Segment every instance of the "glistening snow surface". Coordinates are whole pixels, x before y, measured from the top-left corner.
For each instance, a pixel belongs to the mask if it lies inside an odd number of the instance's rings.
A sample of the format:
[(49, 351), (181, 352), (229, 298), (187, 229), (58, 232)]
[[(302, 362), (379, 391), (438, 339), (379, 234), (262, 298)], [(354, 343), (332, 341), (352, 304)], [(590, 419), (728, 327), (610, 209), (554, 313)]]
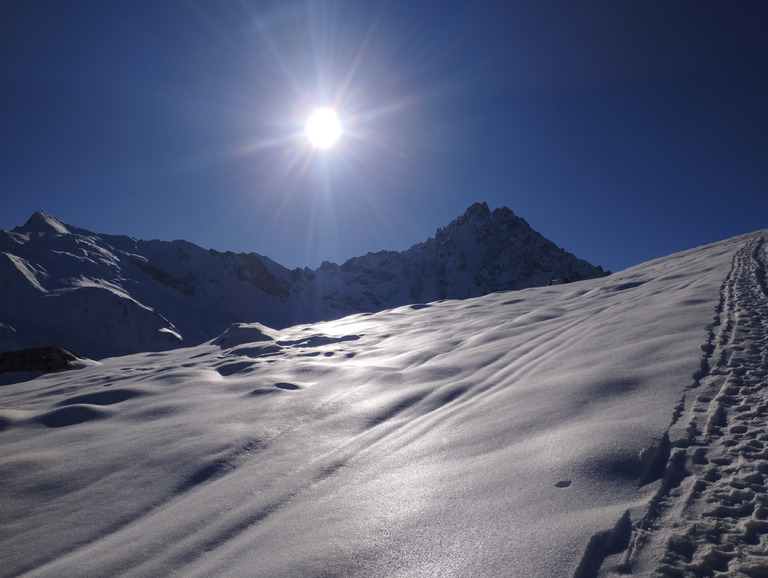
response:
[(728, 569), (746, 576), (766, 576), (766, 393), (766, 231), (660, 259), (602, 279), (397, 309), (275, 331), (259, 325), (242, 326), (199, 347), (107, 359), (79, 370), (41, 376), (4, 375), (0, 390), (0, 547), (3, 576), (417, 576), (591, 576), (623, 573), (709, 576)]

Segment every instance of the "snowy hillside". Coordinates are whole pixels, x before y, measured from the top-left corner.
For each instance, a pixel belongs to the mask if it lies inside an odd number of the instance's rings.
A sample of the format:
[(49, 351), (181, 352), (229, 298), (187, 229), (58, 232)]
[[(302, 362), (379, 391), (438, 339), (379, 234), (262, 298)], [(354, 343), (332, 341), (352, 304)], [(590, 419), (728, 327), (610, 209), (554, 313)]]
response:
[(188, 242), (139, 241), (130, 237), (98, 234), (66, 224), (45, 213), (35, 213), (23, 227), (0, 232), (0, 351), (54, 344), (92, 358), (196, 345), (214, 337), (235, 322), (259, 322), (277, 328), (364, 312), (373, 312), (405, 304), (482, 295), (501, 290), (543, 285), (555, 278), (582, 279), (605, 275), (603, 271), (573, 257), (542, 237), (508, 209), (489, 210), (486, 204), (477, 204), (431, 239), (402, 253), (383, 252), (353, 259), (340, 266), (325, 262), (318, 270), (298, 269), (291, 271), (260, 255), (210, 252)]
[(455, 576), (587, 577), (594, 576), (768, 576), (768, 388), (767, 230), (664, 258), (600, 279), (399, 308), (277, 330), (256, 324), (234, 326), (220, 336), (195, 347), (112, 358), (81, 369), (50, 374), (3, 374), (0, 381), (0, 576), (363, 576), (368, 577)]

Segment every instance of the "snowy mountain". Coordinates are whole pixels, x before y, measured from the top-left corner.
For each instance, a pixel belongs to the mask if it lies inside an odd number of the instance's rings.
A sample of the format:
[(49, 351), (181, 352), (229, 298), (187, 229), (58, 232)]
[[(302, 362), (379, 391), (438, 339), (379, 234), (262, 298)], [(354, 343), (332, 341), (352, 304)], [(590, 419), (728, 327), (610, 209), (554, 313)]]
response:
[(352, 259), (340, 266), (325, 262), (318, 270), (298, 269), (291, 271), (262, 255), (209, 251), (184, 241), (141, 241), (130, 237), (99, 234), (69, 225), (44, 212), (35, 213), (23, 227), (0, 232), (0, 351), (40, 346), (56, 345), (90, 358), (170, 349), (184, 345), (197, 345), (219, 334), (234, 322), (258, 322), (277, 328), (364, 312), (374, 312), (400, 305), (483, 295), (497, 291), (542, 285), (557, 277), (576, 280), (601, 276), (606, 273), (554, 246), (506, 208), (491, 212), (485, 203), (472, 205), (465, 214), (425, 242), (402, 252), (381, 252)]
[[(106, 359), (69, 372), (0, 374), (0, 576), (200, 576), (505, 577), (702, 576), (766, 577), (768, 573), (768, 229), (666, 257), (609, 276), (584, 281), (397, 308), (274, 330), (258, 323), (236, 325), (207, 342), (192, 347)], [(86, 271), (99, 266), (97, 248), (82, 238), (67, 249)], [(102, 256), (107, 267), (135, 241), (98, 238), (114, 248)], [(41, 264), (27, 260), (23, 269), (48, 292)]]

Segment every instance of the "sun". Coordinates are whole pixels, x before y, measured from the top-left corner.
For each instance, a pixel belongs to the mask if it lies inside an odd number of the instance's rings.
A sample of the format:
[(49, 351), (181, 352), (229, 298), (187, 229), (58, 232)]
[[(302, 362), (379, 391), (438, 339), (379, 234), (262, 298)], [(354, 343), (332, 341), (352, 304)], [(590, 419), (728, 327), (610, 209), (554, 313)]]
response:
[(342, 130), (341, 124), (335, 111), (330, 108), (322, 108), (314, 111), (308, 118), (305, 125), (305, 134), (314, 148), (325, 149), (332, 147), (339, 140)]

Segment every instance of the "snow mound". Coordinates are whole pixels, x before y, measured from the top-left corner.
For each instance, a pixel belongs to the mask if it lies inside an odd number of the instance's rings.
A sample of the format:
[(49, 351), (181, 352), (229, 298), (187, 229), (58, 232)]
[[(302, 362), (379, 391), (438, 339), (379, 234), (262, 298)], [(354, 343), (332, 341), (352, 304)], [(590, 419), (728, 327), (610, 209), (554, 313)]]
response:
[(225, 332), (211, 341), (212, 344), (218, 345), (223, 349), (229, 348), (244, 344), (265, 341), (275, 341), (279, 339), (280, 333), (259, 323), (234, 323)]

